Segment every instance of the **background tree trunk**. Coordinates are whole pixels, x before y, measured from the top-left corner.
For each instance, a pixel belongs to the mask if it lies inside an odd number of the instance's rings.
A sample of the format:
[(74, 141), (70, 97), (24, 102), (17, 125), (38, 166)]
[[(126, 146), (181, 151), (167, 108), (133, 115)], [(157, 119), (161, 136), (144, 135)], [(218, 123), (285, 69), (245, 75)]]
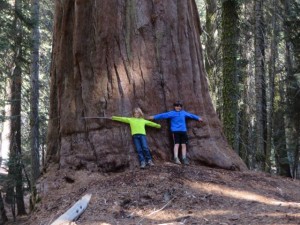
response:
[(286, 52), (285, 58), (286, 64), (286, 101), (285, 124), (286, 140), (286, 144), (292, 177), (296, 177), (297, 173), (296, 175), (299, 160), (299, 156), (300, 124), (300, 84), (299, 86), (300, 77), (299, 79), (300, 68), (299, 64), (300, 60), (300, 50), (299, 39), (300, 35), (298, 30), (299, 22), (294, 15), (297, 15), (296, 12), (298, 8), (295, 9), (296, 5), (294, 1), (286, 0), (284, 2), (284, 8), (286, 17), (285, 22)]
[(40, 44), (39, 23), (39, 0), (32, 0), (32, 13), (31, 17), (33, 21), (32, 36), (32, 50), (31, 79), (31, 98), (30, 102), (31, 106), (30, 120), (31, 130), (31, 190), (31, 202), (33, 207), (35, 205), (36, 197), (36, 189), (35, 185), (38, 178), (40, 174), (40, 169), (39, 138), (39, 112), (38, 108), (39, 104), (39, 48)]
[[(239, 157), (228, 144), (222, 132), (221, 124), (214, 110), (208, 90), (208, 86), (204, 69), (200, 38), (201, 28), (195, 2), (182, 0), (175, 1), (171, 0), (143, 1), (106, 0), (100, 1), (67, 0), (56, 2), (53, 56), (53, 62), (51, 72), (51, 103), (47, 152), (48, 162), (55, 160), (63, 167), (78, 168), (85, 168), (93, 170), (113, 171), (137, 164), (138, 160), (133, 148), (129, 127), (121, 124), (106, 120), (85, 120), (81, 117), (119, 115), (130, 116), (133, 107), (140, 106), (147, 116), (171, 109), (174, 101), (182, 100), (186, 110), (202, 116), (205, 122), (204, 127), (194, 121), (189, 121), (189, 156), (194, 163), (200, 163), (228, 169), (246, 169), (245, 165)], [(148, 129), (147, 136), (149, 145), (155, 159), (170, 160), (172, 156), (172, 144), (169, 131), (168, 123), (163, 120), (161, 132)]]
[(7, 165), (9, 158), (9, 153), (11, 144), (10, 140), (11, 132), (11, 78), (6, 78), (5, 87), (5, 104), (3, 112), (2, 110), (2, 115), (4, 118), (2, 127), (1, 138), (1, 166), (6, 167), (7, 169)]
[(253, 72), (254, 64), (254, 41), (253, 34), (254, 29), (253, 20), (254, 22), (253, 16), (254, 2), (250, 1), (245, 1), (240, 4), (240, 11), (239, 11), (242, 16), (239, 17), (241, 25), (239, 35), (240, 33), (239, 43), (239, 56), (240, 60), (239, 67), (239, 88), (241, 88), (240, 93), (239, 105), (240, 109), (239, 115), (240, 119), (239, 126), (240, 141), (239, 146), (239, 154), (250, 169), (254, 168), (254, 152), (255, 144), (253, 132), (254, 130), (255, 104), (255, 89), (253, 88), (255, 85), (254, 70)]
[(0, 224), (5, 224), (6, 220), (7, 222), (8, 220), (5, 209), (4, 204), (4, 202), (2, 196), (2, 192), (0, 192)]
[(277, 48), (278, 42), (279, 31), (278, 28), (278, 18), (277, 20), (278, 14), (278, 6), (279, 2), (277, 0), (273, 0), (272, 3), (272, 10), (273, 12), (271, 20), (272, 25), (271, 30), (271, 37), (269, 63), (269, 74), (268, 79), (269, 77), (268, 84), (268, 94), (267, 121), (267, 126), (266, 159), (265, 170), (269, 172), (271, 171), (271, 158), (273, 146), (273, 141), (272, 136), (273, 138), (274, 114), (274, 108), (275, 88), (276, 66), (276, 60), (278, 57), (278, 46)]
[[(284, 176), (291, 177), (290, 165), (289, 163), (287, 150), (286, 137), (285, 123), (285, 119), (282, 119), (285, 117), (285, 113), (286, 107), (281, 106), (286, 105), (285, 94), (285, 85), (280, 85), (278, 88), (279, 102), (282, 104), (278, 104), (278, 108), (274, 114), (274, 121), (276, 121), (276, 123), (274, 123), (274, 131), (273, 135), (274, 141), (275, 161), (277, 169), (277, 174)], [(280, 83), (285, 84), (285, 76), (281, 76), (279, 80)]]
[(209, 46), (209, 48), (206, 48), (205, 61), (205, 67), (207, 75), (209, 82), (209, 87), (213, 103), (219, 116), (221, 115), (220, 110), (222, 104), (221, 99), (222, 94), (220, 89), (221, 85), (221, 77), (219, 72), (218, 74), (218, 66), (221, 61), (220, 57), (218, 53), (218, 47), (219, 43), (217, 34), (218, 32), (218, 26), (217, 9), (218, 9), (216, 0), (205, 0), (206, 8), (206, 16), (205, 31), (204, 36), (206, 33), (205, 40), (205, 46)]
[(264, 60), (265, 62), (264, 35), (264, 29), (263, 12), (262, 14), (263, 6), (263, 0), (256, 0), (255, 3), (255, 63), (255, 79), (256, 101), (256, 153), (255, 157), (258, 170), (264, 170), (265, 166), (265, 152), (266, 130), (266, 96), (265, 79)]
[(239, 151), (238, 146), (238, 117), (238, 87), (237, 64), (238, 36), (238, 26), (239, 20), (237, 11), (239, 7), (237, 0), (229, 0), (222, 3), (222, 43), (223, 65), (223, 116), (224, 132), (229, 142), (238, 154)]
[(22, 8), (22, 1), (16, 0), (14, 8), (15, 7), (14, 36), (14, 68), (12, 73), (11, 92), (11, 126), (10, 143), (9, 170), (8, 174), (9, 182), (7, 194), (7, 198), (11, 204), (14, 204), (14, 198), (17, 205), (17, 211), (18, 215), (22, 215), (26, 214), (25, 208), (23, 188), (22, 168), (21, 147), (21, 99), (22, 77), (22, 68), (21, 66), (23, 58), (22, 45), (22, 29), (20, 25), (20, 19), (17, 14), (20, 13)]

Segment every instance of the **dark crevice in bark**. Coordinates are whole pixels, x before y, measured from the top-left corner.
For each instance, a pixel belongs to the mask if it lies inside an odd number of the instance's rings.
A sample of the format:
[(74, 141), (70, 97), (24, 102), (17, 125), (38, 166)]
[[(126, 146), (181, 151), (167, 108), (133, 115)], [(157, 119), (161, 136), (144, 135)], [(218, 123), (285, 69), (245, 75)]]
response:
[[(81, 99), (80, 99), (83, 106), (82, 112), (84, 116), (87, 115), (86, 112), (86, 108), (89, 107), (85, 105), (85, 102), (82, 95), (83, 91), (83, 89), (82, 91), (83, 86), (82, 84), (84, 83), (81, 72), (80, 65), (79, 61), (78, 56), (75, 55), (75, 58), (76, 66), (78, 70), (79, 79), (78, 79), (80, 82), (81, 83), (77, 85), (80, 85), (80, 95)], [(74, 93), (75, 95), (75, 90)]]
[[(106, 51), (105, 60), (106, 70), (107, 74), (106, 74), (108, 79), (107, 88), (107, 93), (111, 93), (111, 95), (112, 95), (114, 91), (113, 86), (112, 75), (110, 71), (109, 64), (108, 55), (107, 51), (108, 53), (108, 48)], [(111, 87), (111, 91), (110, 89)]]
[(123, 65), (124, 65), (124, 67), (126, 74), (129, 84), (131, 84), (132, 80), (132, 76), (129, 68), (130, 64), (129, 66), (128, 63), (129, 65), (128, 60), (127, 61), (122, 53), (122, 49), (120, 43), (121, 42), (117, 40), (117, 37), (115, 40), (117, 44), (119, 50)]
[(123, 90), (121, 82), (122, 82), (120, 78), (120, 76), (116, 65), (114, 62), (114, 68), (117, 79), (118, 87), (119, 92), (121, 96), (121, 98), (124, 98), (124, 90)]
[[(140, 57), (138, 57), (139, 67), (141, 77), (143, 81), (143, 85), (142, 86), (143, 86), (143, 92), (144, 94), (143, 96), (144, 100), (147, 94), (146, 93), (146, 88), (145, 83), (146, 83), (144, 79), (143, 70), (141, 66), (141, 61)], [(139, 87), (141, 88), (142, 88), (142, 87)], [(141, 83), (140, 85), (141, 86)]]

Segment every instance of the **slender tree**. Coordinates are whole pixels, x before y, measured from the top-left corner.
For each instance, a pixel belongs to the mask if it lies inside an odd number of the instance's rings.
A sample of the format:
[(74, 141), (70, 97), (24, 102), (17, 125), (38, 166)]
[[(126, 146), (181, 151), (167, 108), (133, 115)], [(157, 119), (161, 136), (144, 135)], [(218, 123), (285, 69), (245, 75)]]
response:
[(21, 11), (22, 7), (22, 1), (16, 0), (15, 3), (15, 8), (14, 31), (15, 32), (14, 39), (14, 66), (13, 71), (11, 77), (12, 82), (11, 83), (11, 128), (10, 141), (11, 145), (10, 147), (9, 170), (9, 184), (7, 194), (8, 199), (11, 204), (14, 204), (14, 198), (17, 205), (17, 209), (18, 215), (22, 215), (26, 214), (24, 201), (23, 186), (22, 172), (21, 149), (21, 96), (22, 74), (22, 66), (21, 66), (23, 57), (22, 53), (22, 29), (20, 19), (18, 15)]
[(31, 201), (33, 207), (35, 205), (36, 191), (36, 186), (35, 188), (36, 181), (40, 174), (40, 168), (39, 170), (40, 165), (39, 148), (40, 147), (39, 142), (39, 112), (38, 108), (39, 102), (39, 49), (40, 45), (39, 22), (39, 0), (32, 0), (32, 15), (31, 17), (33, 22), (32, 33), (32, 51), (31, 74), (31, 102), (30, 100), (31, 108), (31, 116), (30, 120), (31, 130), (31, 190), (32, 197)]
[[(286, 135), (285, 123), (285, 119), (283, 120), (285, 116), (286, 108), (285, 104), (286, 100), (285, 101), (286, 97), (285, 85), (279, 85), (278, 88), (278, 95), (279, 99), (280, 100), (276, 101), (275, 107), (276, 105), (276, 110), (274, 113), (274, 121), (276, 121), (276, 123), (274, 123), (274, 130), (273, 134), (274, 144), (275, 157), (276, 169), (277, 174), (284, 176), (291, 177), (291, 173), (289, 160), (287, 152)], [(281, 75), (278, 79), (278, 83), (281, 84), (285, 84), (285, 75)]]
[(11, 55), (11, 49), (10, 51), (11, 41), (10, 39), (11, 35), (12, 23), (10, 19), (12, 11), (10, 4), (6, 1), (1, 1), (0, 10), (0, 63), (0, 94), (1, 120), (1, 124), (0, 139), (1, 137), (0, 146), (0, 166), (5, 167), (7, 163), (9, 157), (10, 141), (10, 131), (11, 127), (10, 122), (11, 108), (11, 104), (9, 100), (11, 97), (11, 80), (8, 74), (12, 71), (13, 65)]
[(284, 1), (285, 15), (285, 26), (286, 48), (286, 53), (285, 57), (286, 63), (286, 102), (287, 108), (285, 118), (285, 122), (286, 142), (287, 148), (291, 171), (292, 176), (296, 178), (299, 159), (299, 148), (300, 116), (299, 109), (300, 111), (300, 106), (299, 102), (300, 98), (300, 90), (297, 77), (300, 71), (299, 66), (300, 58), (299, 53), (300, 49), (299, 40), (300, 33), (298, 23), (299, 25), (299, 20), (296, 15), (296, 11), (297, 13), (300, 5), (295, 2), (297, 1), (286, 0)]
[(2, 196), (2, 192), (0, 192), (0, 224), (4, 224), (2, 225), (6, 224), (4, 223), (8, 221), (8, 216), (7, 218), (6, 211), (4, 206), (4, 202)]
[(264, 66), (265, 58), (265, 45), (264, 38), (265, 34), (264, 30), (263, 7), (263, 0), (255, 0), (255, 12), (254, 10), (255, 16), (255, 80), (256, 102), (256, 153), (255, 157), (257, 166), (259, 170), (265, 170), (265, 160), (266, 160), (265, 156), (266, 126), (266, 98), (265, 75), (265, 64)]
[(220, 90), (221, 85), (221, 81), (219, 69), (218, 65), (221, 61), (218, 52), (218, 48), (219, 44), (217, 24), (218, 20), (218, 16), (217, 11), (218, 9), (216, 0), (206, 0), (206, 9), (205, 26), (205, 30), (204, 34), (206, 38), (204, 43), (207, 48), (205, 48), (205, 66), (207, 73), (209, 81), (209, 87), (213, 102), (215, 106), (217, 113), (220, 114), (220, 106), (221, 98), (222, 94)]
[(2, 125), (1, 140), (1, 166), (3, 167), (7, 167), (7, 163), (9, 159), (9, 151), (11, 148), (11, 138), (10, 140), (11, 132), (11, 119), (10, 121), (11, 115), (11, 100), (10, 102), (11, 96), (11, 78), (7, 77), (3, 83), (4, 83), (5, 87), (5, 93), (3, 94), (4, 102), (4, 107), (2, 113), (3, 121)]
[(52, 47), (53, 25), (54, 3), (55, 2), (47, 0), (39, 1), (39, 29), (40, 33), (39, 59), (39, 79), (38, 86), (39, 92), (38, 107), (39, 105), (38, 111), (39, 133), (39, 141), (40, 163), (40, 168), (44, 168), (45, 164), (46, 141), (47, 133), (48, 113), (49, 107), (49, 94), (50, 90), (49, 83), (49, 79)]
[(237, 63), (238, 37), (238, 2), (235, 0), (228, 0), (222, 2), (222, 41), (223, 63), (223, 116), (224, 132), (230, 143), (234, 148), (238, 152), (238, 99), (239, 98), (238, 91)]
[(271, 22), (272, 20), (271, 33), (271, 38), (269, 63), (268, 92), (268, 99), (267, 122), (267, 128), (266, 151), (266, 159), (265, 170), (269, 172), (271, 171), (271, 156), (273, 147), (273, 121), (274, 109), (275, 87), (276, 65), (276, 60), (278, 57), (278, 35), (279, 37), (278, 22), (277, 18), (278, 16), (278, 9), (277, 9), (279, 2), (278, 0), (273, 0), (272, 9), (272, 15)]

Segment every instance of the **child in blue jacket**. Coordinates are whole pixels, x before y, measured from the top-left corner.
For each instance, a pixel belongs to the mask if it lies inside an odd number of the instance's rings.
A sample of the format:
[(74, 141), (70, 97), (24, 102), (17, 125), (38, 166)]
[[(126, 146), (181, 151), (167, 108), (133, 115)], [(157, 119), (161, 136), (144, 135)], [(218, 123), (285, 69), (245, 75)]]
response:
[(167, 112), (150, 116), (149, 119), (159, 120), (162, 119), (170, 119), (171, 124), (171, 128), (170, 128), (172, 133), (174, 144), (174, 162), (177, 164), (181, 164), (181, 162), (178, 157), (179, 146), (181, 145), (182, 155), (182, 162), (186, 165), (190, 164), (189, 163), (186, 156), (186, 145), (188, 140), (186, 123), (186, 119), (191, 119), (203, 122), (203, 121), (200, 116), (195, 115), (186, 111), (182, 109), (183, 105), (179, 102), (177, 102), (173, 104), (174, 108), (174, 110)]

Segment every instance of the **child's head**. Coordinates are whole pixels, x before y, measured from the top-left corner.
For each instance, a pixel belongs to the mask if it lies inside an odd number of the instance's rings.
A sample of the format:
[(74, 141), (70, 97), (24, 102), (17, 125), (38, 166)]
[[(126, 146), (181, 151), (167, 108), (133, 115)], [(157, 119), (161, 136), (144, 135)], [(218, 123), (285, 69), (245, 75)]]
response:
[(143, 118), (144, 116), (143, 112), (142, 111), (139, 107), (135, 107), (137, 108), (134, 108), (133, 112), (133, 116), (137, 118)]
[(173, 104), (175, 111), (179, 111), (182, 110), (183, 104), (179, 101), (178, 101)]

